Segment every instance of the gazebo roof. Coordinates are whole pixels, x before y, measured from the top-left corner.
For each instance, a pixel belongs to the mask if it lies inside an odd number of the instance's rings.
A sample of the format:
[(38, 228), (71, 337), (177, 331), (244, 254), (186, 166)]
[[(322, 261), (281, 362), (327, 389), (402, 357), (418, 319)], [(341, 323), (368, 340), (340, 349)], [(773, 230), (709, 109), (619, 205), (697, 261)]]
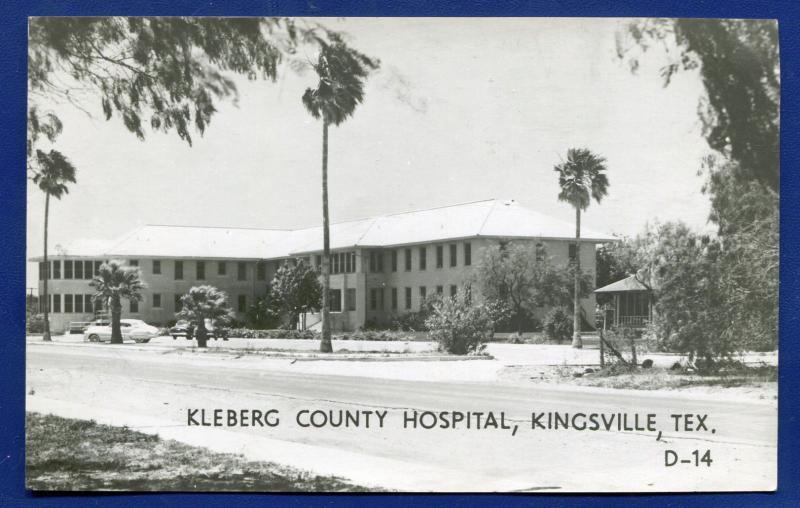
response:
[(593, 292), (598, 293), (630, 292), (637, 291), (648, 291), (648, 288), (641, 283), (633, 275), (621, 280), (597, 289)]

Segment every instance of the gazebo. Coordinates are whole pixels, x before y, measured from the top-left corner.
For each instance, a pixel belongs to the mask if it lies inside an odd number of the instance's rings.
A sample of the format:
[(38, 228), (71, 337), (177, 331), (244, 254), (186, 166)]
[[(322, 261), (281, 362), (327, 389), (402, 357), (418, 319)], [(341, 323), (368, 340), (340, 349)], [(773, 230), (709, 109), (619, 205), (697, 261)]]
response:
[(595, 290), (595, 294), (607, 294), (612, 296), (613, 317), (610, 322), (615, 326), (626, 326), (632, 328), (644, 328), (652, 319), (652, 307), (650, 301), (650, 290), (633, 276), (626, 278)]

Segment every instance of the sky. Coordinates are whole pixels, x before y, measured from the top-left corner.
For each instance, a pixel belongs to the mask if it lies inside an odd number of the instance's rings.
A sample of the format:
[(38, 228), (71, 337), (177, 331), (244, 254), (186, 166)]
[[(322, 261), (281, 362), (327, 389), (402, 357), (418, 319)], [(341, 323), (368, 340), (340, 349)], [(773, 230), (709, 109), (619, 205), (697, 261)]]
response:
[[(554, 166), (563, 160), (570, 147), (585, 147), (607, 158), (610, 191), (600, 204), (593, 202), (581, 219), (586, 228), (618, 235), (636, 235), (648, 222), (680, 220), (699, 230), (708, 230), (709, 199), (701, 193), (700, 158), (709, 151), (696, 112), (703, 88), (697, 73), (681, 73), (665, 88), (658, 72), (663, 62), (657, 51), (650, 52), (636, 75), (616, 56), (615, 35), (625, 27), (623, 19), (467, 18), (332, 18), (320, 20), (331, 28), (348, 32), (351, 45), (381, 61), (381, 68), (368, 79), (365, 100), (350, 120), (330, 131), (329, 158), (330, 213), (332, 222), (492, 198), (515, 199), (523, 205), (563, 220), (575, 220), (571, 206), (557, 200), (558, 188)], [(313, 73), (298, 74), (283, 66), (277, 82), (238, 80), (238, 103), (222, 102), (205, 133), (190, 146), (173, 133), (149, 133), (142, 142), (124, 128), (119, 118), (103, 119), (99, 98), (88, 98), (83, 112), (68, 104), (50, 104), (64, 122), (64, 131), (55, 144), (77, 167), (77, 182), (62, 200), (51, 202), (49, 248), (78, 239), (114, 239), (142, 224), (163, 224), (279, 228), (309, 227), (321, 224), (321, 124), (306, 113), (299, 97), (315, 80)], [(28, 256), (42, 255), (44, 195), (29, 183), (27, 230)], [(36, 267), (29, 262), (27, 286), (35, 286)]]

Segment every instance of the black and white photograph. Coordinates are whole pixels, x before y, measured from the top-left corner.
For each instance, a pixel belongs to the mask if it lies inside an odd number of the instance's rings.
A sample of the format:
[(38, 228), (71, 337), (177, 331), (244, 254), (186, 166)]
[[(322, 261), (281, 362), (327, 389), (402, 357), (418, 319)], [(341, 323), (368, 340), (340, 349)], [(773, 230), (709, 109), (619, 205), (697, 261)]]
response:
[(28, 18), (25, 402), (25, 488), (37, 492), (401, 492), (616, 493), (775, 491), (778, 477), (778, 331), (781, 73), (776, 19), (368, 17), (44, 17)]

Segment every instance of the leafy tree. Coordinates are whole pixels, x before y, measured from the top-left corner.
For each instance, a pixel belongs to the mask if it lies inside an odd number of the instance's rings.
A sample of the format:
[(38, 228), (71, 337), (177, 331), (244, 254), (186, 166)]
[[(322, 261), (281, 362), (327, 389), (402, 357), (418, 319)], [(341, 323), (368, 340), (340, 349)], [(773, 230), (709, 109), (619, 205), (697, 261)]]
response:
[(555, 166), (555, 170), (558, 175), (560, 192), (558, 196), (559, 200), (568, 203), (575, 208), (576, 220), (574, 285), (573, 296), (573, 347), (581, 349), (582, 345), (580, 331), (581, 325), (580, 302), (580, 227), (581, 211), (586, 210), (593, 199), (599, 203), (607, 193), (609, 183), (606, 173), (606, 162), (604, 158), (593, 153), (587, 149), (580, 149), (570, 148), (567, 153), (567, 160)]
[[(574, 280), (574, 266), (562, 267), (554, 266), (543, 248), (528, 243), (516, 243), (512, 242), (502, 247), (498, 245), (487, 248), (476, 266), (475, 274), (481, 293), (486, 301), (502, 302), (508, 309), (511, 320), (518, 332), (522, 332), (533, 316), (536, 309), (555, 306), (568, 307), (574, 304), (571, 287)], [(592, 287), (590, 277), (584, 273), (579, 279), (579, 297), (585, 299)]]
[(110, 343), (115, 344), (122, 344), (122, 337), (120, 323), (122, 307), (121, 300), (142, 301), (142, 290), (146, 287), (140, 276), (140, 271), (138, 267), (124, 265), (122, 261), (116, 260), (111, 260), (100, 265), (97, 273), (89, 284), (96, 292), (93, 302), (102, 304), (110, 310), (112, 331)]
[(687, 354), (691, 362), (696, 358), (712, 359), (729, 354), (737, 348), (734, 336), (730, 333), (737, 317), (725, 315), (719, 262), (720, 244), (707, 236), (697, 235), (682, 223), (668, 223), (659, 227), (656, 234), (657, 239), (652, 252), (654, 271), (653, 275), (656, 295), (653, 323), (655, 333), (662, 347), (669, 350)]
[[(295, 329), (300, 315), (320, 309), (322, 302), (322, 286), (319, 281), (319, 273), (301, 260), (297, 264), (285, 263), (278, 269), (270, 285), (270, 298), (271, 306), (281, 314), (289, 316), (289, 324), (292, 329)], [(303, 329), (305, 329), (305, 320), (303, 320)]]
[(280, 310), (272, 299), (269, 294), (256, 298), (256, 302), (248, 308), (247, 313), (248, 322), (256, 329), (272, 329), (276, 328), (280, 325), (282, 316)]
[[(597, 287), (603, 287), (617, 281), (624, 279), (630, 275), (630, 271), (623, 258), (621, 250), (628, 246), (629, 239), (623, 238), (616, 242), (611, 242), (599, 245), (595, 251), (596, 269), (596, 283)], [(599, 304), (605, 303), (606, 299), (609, 295), (597, 294), (597, 300)]]
[(227, 294), (213, 286), (204, 285), (192, 287), (186, 294), (181, 297), (181, 310), (175, 314), (177, 318), (187, 320), (194, 325), (197, 343), (199, 348), (207, 348), (208, 331), (205, 324), (208, 319), (215, 327), (226, 324), (233, 316), (233, 312), (229, 306)]
[(316, 39), (321, 49), (317, 61), (313, 67), (319, 79), (316, 88), (307, 88), (302, 97), (302, 102), (313, 118), (322, 120), (322, 204), (323, 226), (322, 284), (323, 288), (321, 352), (332, 352), (329, 310), (330, 286), (330, 242), (328, 196), (328, 135), (329, 125), (338, 126), (354, 113), (356, 107), (364, 100), (364, 83), (370, 71), (378, 67), (378, 62), (347, 46), (337, 34), (328, 33), (328, 40)]
[(620, 58), (627, 60), (633, 72), (639, 69), (642, 54), (654, 47), (661, 47), (668, 60), (661, 71), (665, 86), (669, 85), (675, 74), (681, 71), (695, 71), (699, 74), (706, 92), (699, 105), (698, 111), (709, 146), (738, 165), (731, 169), (739, 179), (758, 181), (777, 193), (779, 185), (779, 134), (780, 76), (777, 21), (773, 20), (731, 19), (645, 19), (632, 22), (618, 40), (617, 52)]
[[(28, 80), (33, 111), (40, 99), (65, 101), (83, 110), (87, 100), (98, 100), (107, 119), (117, 115), (129, 131), (144, 140), (146, 127), (165, 132), (173, 130), (188, 143), (192, 142), (191, 128), (202, 134), (215, 112), (217, 99), (236, 97), (236, 86), (226, 71), (254, 79), (261, 77), (274, 80), (282, 57), (294, 52), (301, 33), (291, 20), (259, 18), (156, 17), (34, 17), (29, 20)], [(29, 126), (29, 141), (35, 142), (38, 134), (50, 131), (61, 122), (55, 114), (49, 113), (43, 122)]]
[(779, 185), (780, 73), (777, 23), (773, 20), (746, 20), (653, 19), (633, 21), (619, 39), (618, 52), (636, 72), (641, 56), (655, 47), (662, 47), (668, 59), (661, 72), (667, 87), (677, 71), (698, 72), (705, 90), (698, 109), (705, 138), (718, 155), (705, 158), (702, 170), (707, 178), (703, 189), (711, 199), (711, 220), (718, 225), (720, 281), (725, 315), (738, 317), (730, 333), (739, 338), (741, 348), (773, 349), (777, 343), (777, 321), (779, 266)]
[(28, 163), (32, 181), (45, 193), (44, 230), (44, 250), (43, 261), (45, 267), (43, 285), (44, 313), (44, 322), (43, 341), (51, 341), (49, 321), (49, 300), (48, 291), (50, 272), (50, 267), (48, 257), (48, 233), (50, 196), (59, 199), (69, 191), (68, 184), (76, 182), (74, 165), (60, 152), (54, 149), (47, 152), (37, 149), (33, 160)]
[(772, 350), (777, 346), (778, 326), (779, 261), (779, 202), (778, 195), (756, 181), (742, 182), (735, 179), (733, 171), (714, 166), (736, 164), (711, 157), (706, 160), (709, 177), (708, 185), (712, 188), (712, 220), (718, 224), (718, 236), (721, 249), (718, 260), (726, 315), (736, 316), (738, 342), (743, 349)]

